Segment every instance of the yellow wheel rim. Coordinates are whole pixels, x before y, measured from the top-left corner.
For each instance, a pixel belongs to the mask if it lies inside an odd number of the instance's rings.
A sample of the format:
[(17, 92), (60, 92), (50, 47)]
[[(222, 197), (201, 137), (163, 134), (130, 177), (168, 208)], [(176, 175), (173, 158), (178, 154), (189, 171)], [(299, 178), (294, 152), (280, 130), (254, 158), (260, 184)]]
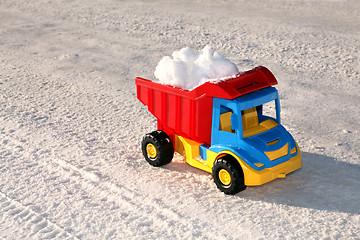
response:
[(222, 184), (227, 185), (229, 185), (231, 182), (231, 177), (230, 173), (226, 170), (225, 169), (221, 169), (219, 172), (219, 180), (220, 180)]
[(157, 154), (157, 151), (155, 146), (151, 143), (149, 143), (146, 147), (146, 149), (147, 153), (150, 158), (156, 158)]

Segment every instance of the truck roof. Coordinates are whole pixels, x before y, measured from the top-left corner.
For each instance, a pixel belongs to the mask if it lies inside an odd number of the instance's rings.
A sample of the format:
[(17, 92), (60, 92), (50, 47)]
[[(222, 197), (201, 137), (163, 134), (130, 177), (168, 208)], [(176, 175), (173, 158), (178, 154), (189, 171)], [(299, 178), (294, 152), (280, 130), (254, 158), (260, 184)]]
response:
[(264, 66), (260, 66), (248, 71), (240, 73), (231, 78), (215, 83), (207, 82), (194, 89), (190, 91), (167, 85), (164, 85), (157, 83), (141, 78), (136, 78), (136, 82), (153, 89), (157, 89), (192, 99), (196, 99), (207, 96), (208, 97), (213, 97), (229, 99), (233, 99), (245, 94), (259, 90), (277, 84), (277, 81), (273, 74)]
[(249, 93), (274, 85), (278, 83), (274, 76), (267, 68), (262, 66), (258, 66), (252, 70), (237, 74), (235, 77), (216, 83), (212, 83), (208, 82), (198, 87), (193, 90), (194, 94), (200, 96), (205, 94), (209, 96), (228, 99), (233, 99), (243, 95)]

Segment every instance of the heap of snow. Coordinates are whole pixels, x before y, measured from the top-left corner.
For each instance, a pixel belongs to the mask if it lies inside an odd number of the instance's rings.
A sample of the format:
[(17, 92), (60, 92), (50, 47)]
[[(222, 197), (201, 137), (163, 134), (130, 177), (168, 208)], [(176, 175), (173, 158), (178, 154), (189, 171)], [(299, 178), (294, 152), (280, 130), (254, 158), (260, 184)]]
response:
[(187, 90), (191, 90), (204, 83), (209, 81), (213, 82), (217, 82), (239, 73), (237, 66), (232, 62), (224, 57), (219, 53), (214, 51), (208, 44), (204, 49), (198, 52), (194, 52), (194, 50), (188, 47), (173, 52), (172, 57), (168, 56), (163, 57), (158, 64), (154, 73), (155, 76), (161, 84), (171, 85), (177, 87)]

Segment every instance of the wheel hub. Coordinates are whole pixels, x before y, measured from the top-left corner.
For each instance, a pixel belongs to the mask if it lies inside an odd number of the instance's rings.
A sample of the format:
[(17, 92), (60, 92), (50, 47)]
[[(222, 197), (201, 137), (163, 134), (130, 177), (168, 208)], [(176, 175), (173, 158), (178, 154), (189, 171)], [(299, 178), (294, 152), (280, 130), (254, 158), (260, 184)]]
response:
[(156, 158), (157, 154), (157, 151), (155, 146), (151, 143), (149, 143), (146, 147), (146, 149), (147, 153), (150, 158)]
[(230, 173), (226, 170), (225, 169), (221, 169), (219, 172), (219, 179), (222, 184), (228, 186), (226, 185), (230, 185), (231, 181), (231, 177)]

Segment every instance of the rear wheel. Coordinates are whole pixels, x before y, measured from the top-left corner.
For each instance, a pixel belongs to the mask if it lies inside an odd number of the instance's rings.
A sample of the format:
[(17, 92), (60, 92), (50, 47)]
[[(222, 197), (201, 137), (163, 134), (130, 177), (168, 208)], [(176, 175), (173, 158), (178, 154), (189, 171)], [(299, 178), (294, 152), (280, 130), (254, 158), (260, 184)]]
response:
[(244, 177), (243, 172), (239, 164), (234, 158), (229, 155), (227, 155), (215, 161), (212, 169), (212, 173), (215, 183), (220, 190), (226, 194), (230, 194), (232, 195), (237, 193), (247, 188), (244, 183)]
[(152, 132), (145, 135), (142, 141), (142, 151), (145, 158), (147, 162), (153, 166), (157, 167), (160, 166), (170, 163), (173, 157), (174, 151), (172, 143), (168, 135), (164, 132), (160, 130), (159, 130)]

